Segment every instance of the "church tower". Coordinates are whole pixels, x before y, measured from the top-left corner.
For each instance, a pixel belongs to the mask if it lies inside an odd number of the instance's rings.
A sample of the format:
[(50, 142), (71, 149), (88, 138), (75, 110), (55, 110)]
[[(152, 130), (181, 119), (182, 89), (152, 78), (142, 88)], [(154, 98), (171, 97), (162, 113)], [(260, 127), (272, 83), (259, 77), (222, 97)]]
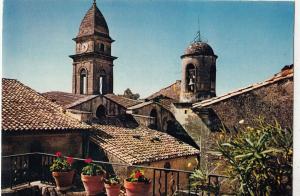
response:
[(217, 57), (214, 53), (213, 49), (206, 43), (201, 40), (200, 35), (200, 31), (195, 39), (185, 51), (184, 55), (181, 56), (182, 62), (182, 77), (180, 97), (180, 102), (184, 102), (191, 103), (211, 98), (216, 96), (215, 88), (216, 82), (216, 61)]
[(80, 25), (79, 31), (77, 37), (73, 39), (76, 43), (76, 49), (75, 54), (70, 56), (73, 60), (72, 92), (75, 94), (80, 94), (95, 95), (99, 94), (103, 95), (109, 93), (113, 93), (113, 61), (118, 58), (111, 55), (111, 45), (114, 41), (109, 34), (109, 29), (107, 25), (106, 21), (104, 17), (98, 8), (94, 0), (93, 4), (84, 17)]

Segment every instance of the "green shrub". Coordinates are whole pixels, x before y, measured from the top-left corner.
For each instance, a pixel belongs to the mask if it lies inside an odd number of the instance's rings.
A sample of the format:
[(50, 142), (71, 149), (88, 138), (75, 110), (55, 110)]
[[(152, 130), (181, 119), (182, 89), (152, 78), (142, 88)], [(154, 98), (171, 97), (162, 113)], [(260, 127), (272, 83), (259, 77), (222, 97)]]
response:
[(291, 195), (292, 185), (292, 172), (293, 138), (291, 130), (284, 129), (275, 121), (273, 125), (266, 123), (263, 119), (259, 119), (254, 127), (246, 127), (234, 133), (221, 133), (217, 142), (217, 150), (216, 154), (223, 157), (225, 161), (224, 169), (226, 167), (229, 175), (233, 178), (237, 178), (240, 184), (239, 193), (241, 195), (249, 195), (253, 196), (266, 195)]

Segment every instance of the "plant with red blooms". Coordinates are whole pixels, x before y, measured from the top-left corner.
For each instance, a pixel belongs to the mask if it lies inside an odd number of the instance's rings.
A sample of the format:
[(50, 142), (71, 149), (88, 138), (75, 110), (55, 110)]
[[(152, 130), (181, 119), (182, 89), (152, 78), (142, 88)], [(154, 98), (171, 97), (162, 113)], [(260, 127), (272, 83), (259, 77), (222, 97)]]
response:
[(143, 183), (148, 184), (150, 183), (150, 179), (146, 178), (144, 175), (144, 171), (140, 169), (138, 169), (134, 170), (131, 174), (130, 177), (126, 179), (129, 182), (145, 182)]
[(90, 162), (91, 164), (92, 160), (91, 158), (88, 158), (84, 160), (84, 162), (89, 164)]
[(94, 176), (103, 175), (105, 174), (105, 170), (103, 170), (103, 169), (100, 165), (92, 163), (92, 159), (91, 158), (87, 158), (83, 161), (88, 164), (82, 169), (82, 174), (85, 175)]
[(60, 152), (56, 152), (55, 155), (56, 155), (56, 159), (53, 162), (53, 163), (50, 168), (50, 171), (55, 172), (67, 172), (72, 170), (72, 164), (74, 160), (73, 158), (69, 156), (69, 157), (66, 158), (62, 157), (62, 153)]

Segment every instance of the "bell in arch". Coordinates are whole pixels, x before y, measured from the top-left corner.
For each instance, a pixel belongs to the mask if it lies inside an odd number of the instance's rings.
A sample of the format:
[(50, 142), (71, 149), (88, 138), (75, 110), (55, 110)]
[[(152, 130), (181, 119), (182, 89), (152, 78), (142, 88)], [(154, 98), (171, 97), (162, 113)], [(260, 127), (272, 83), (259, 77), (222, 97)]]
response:
[(194, 83), (191, 77), (188, 85), (190, 86), (194, 85)]

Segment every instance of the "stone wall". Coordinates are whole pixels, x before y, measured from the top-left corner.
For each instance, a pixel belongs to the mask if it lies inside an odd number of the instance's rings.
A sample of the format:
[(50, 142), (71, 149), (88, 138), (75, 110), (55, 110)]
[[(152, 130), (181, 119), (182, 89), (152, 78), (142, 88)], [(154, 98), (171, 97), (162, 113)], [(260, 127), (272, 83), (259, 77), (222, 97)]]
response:
[(71, 109), (79, 110), (84, 111), (91, 112), (93, 115), (93, 117), (96, 117), (97, 110), (100, 105), (102, 105), (104, 106), (106, 111), (106, 115), (111, 116), (116, 116), (124, 114), (126, 114), (126, 109), (123, 107), (110, 100), (105, 97), (101, 96), (99, 96), (95, 98), (70, 108)]
[(72, 133), (61, 133), (51, 134), (47, 133), (43, 134), (21, 134), (10, 136), (2, 135), (2, 155), (7, 155), (24, 153), (33, 152), (44, 152), (53, 154), (58, 151), (62, 152), (63, 155), (71, 155), (77, 157), (81, 157), (83, 152), (82, 146), (83, 142), (83, 138), (82, 134), (78, 132)]
[(150, 121), (153, 121), (153, 118), (145, 118), (146, 116), (150, 117), (151, 111), (155, 110), (157, 113), (157, 120), (156, 118), (157, 125), (156, 129), (162, 131), (166, 132), (167, 130), (167, 122), (170, 121), (175, 121), (175, 118), (174, 118), (172, 113), (164, 108), (160, 105), (156, 103), (151, 103), (153, 104), (144, 105), (146, 106), (133, 110), (133, 115), (136, 119), (137, 121), (141, 123), (141, 125), (148, 126)]
[[(238, 95), (216, 103), (205, 108), (197, 109), (197, 113), (202, 121), (202, 125), (196, 125), (195, 120), (187, 118), (188, 121), (186, 130), (193, 130), (191, 132), (198, 135), (199, 139), (201, 138), (201, 160), (202, 165), (205, 164), (209, 170), (214, 170), (219, 173), (222, 174), (220, 169), (216, 169), (214, 162), (219, 157), (213, 156), (208, 152), (214, 150), (216, 142), (216, 138), (220, 129), (222, 129), (224, 124), (225, 128), (232, 130), (237, 130), (242, 126), (253, 126), (253, 121), (260, 116), (264, 117), (267, 122), (273, 123), (275, 118), (280, 123), (282, 127), (288, 128), (292, 128), (293, 122), (293, 79), (286, 79), (276, 83), (275, 83)], [(239, 124), (240, 120), (244, 120), (243, 125)], [(195, 135), (193, 138), (197, 138)]]
[(292, 128), (293, 124), (293, 79), (289, 78), (257, 89), (238, 95), (217, 103), (209, 106), (217, 116), (220, 120), (227, 128), (231, 129), (240, 128), (239, 121), (243, 119), (245, 123), (243, 124), (251, 126), (253, 124), (253, 120), (257, 119), (260, 116), (264, 117), (266, 121), (272, 123), (276, 119), (283, 127), (288, 128)]

